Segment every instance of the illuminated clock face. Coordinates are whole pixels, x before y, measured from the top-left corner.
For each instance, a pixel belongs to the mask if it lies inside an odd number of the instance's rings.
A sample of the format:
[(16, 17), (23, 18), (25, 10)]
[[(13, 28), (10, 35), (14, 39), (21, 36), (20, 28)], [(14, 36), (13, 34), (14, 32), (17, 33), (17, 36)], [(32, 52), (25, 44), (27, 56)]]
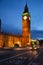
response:
[(30, 16), (29, 19), (30, 21)]
[(23, 19), (26, 20), (27, 18), (27, 16), (24, 16)]

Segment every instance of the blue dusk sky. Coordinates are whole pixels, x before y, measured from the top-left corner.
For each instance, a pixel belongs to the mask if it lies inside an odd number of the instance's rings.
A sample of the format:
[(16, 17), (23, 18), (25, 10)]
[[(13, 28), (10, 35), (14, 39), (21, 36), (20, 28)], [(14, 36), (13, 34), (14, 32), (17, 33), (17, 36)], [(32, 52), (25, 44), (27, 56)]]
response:
[[(16, 31), (18, 34), (19, 30), (21, 34), (22, 28), (22, 14), (24, 10), (24, 8), (26, 4), (26, 0), (0, 0), (0, 18), (2, 21), (2, 30), (4, 31), (11, 32), (11, 33)], [(27, 0), (27, 3), (30, 14), (31, 18), (31, 30), (34, 30), (32, 29), (37, 30), (43, 30), (43, 0)]]

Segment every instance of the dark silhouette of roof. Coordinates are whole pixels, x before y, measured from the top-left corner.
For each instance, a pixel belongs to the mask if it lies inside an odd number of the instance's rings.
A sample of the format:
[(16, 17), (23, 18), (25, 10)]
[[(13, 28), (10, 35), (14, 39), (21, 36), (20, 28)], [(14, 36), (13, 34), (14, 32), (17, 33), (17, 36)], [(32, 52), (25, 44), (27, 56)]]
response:
[(28, 9), (27, 2), (24, 9), (24, 12), (22, 13), (27, 13), (28, 11)]

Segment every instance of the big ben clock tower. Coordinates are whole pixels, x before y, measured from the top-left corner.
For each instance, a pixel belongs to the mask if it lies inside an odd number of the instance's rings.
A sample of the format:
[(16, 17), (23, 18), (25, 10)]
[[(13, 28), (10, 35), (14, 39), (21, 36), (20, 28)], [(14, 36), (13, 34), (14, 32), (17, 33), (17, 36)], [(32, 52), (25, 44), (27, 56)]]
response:
[(29, 14), (27, 3), (26, 3), (23, 14), (22, 15), (22, 34), (23, 40), (22, 41), (24, 45), (30, 44), (30, 12)]

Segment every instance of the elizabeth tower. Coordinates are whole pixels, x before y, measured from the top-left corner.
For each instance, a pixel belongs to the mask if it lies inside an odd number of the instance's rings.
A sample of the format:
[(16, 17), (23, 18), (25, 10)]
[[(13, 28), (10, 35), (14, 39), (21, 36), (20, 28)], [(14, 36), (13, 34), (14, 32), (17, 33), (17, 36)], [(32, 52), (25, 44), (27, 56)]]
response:
[(30, 12), (29, 14), (27, 3), (26, 3), (23, 14), (22, 15), (22, 34), (23, 40), (22, 41), (24, 45), (30, 44)]

